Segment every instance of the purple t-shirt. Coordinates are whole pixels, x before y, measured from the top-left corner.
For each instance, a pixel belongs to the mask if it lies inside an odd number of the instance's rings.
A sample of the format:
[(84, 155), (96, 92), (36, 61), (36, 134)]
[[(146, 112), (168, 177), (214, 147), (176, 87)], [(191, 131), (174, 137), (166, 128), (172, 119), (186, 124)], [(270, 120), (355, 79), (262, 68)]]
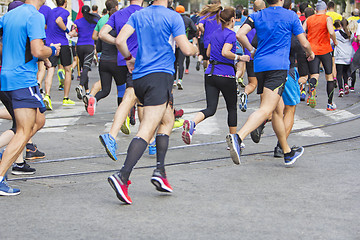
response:
[(199, 23), (202, 23), (204, 26), (204, 42), (204, 48), (208, 48), (208, 44), (210, 43), (210, 39), (213, 32), (218, 29), (220, 28), (221, 30), (221, 23), (218, 23), (216, 20), (216, 15), (204, 19), (205, 17), (206, 16), (202, 16), (200, 19)]
[[(119, 34), (119, 33), (122, 28), (127, 22), (131, 15), (136, 11), (138, 11), (142, 9), (142, 7), (137, 5), (130, 5), (130, 6), (118, 11), (110, 16), (109, 20), (106, 24), (110, 25), (112, 28), (116, 30), (117, 34)], [(138, 47), (137, 37), (135, 32), (128, 38), (127, 42), (128, 48), (132, 55), (136, 58), (137, 51)], [(118, 55), (117, 60), (118, 66), (125, 66), (126, 62), (120, 52), (118, 52)]]
[[(230, 29), (226, 28), (223, 30), (220, 28), (215, 31), (212, 36), (210, 42), (211, 47), (210, 54), (210, 61), (213, 60), (221, 62), (226, 63), (234, 64), (234, 60), (229, 59), (222, 56), (222, 50), (225, 43), (228, 43), (233, 45), (231, 51), (231, 52), (235, 53), (236, 49), (236, 33)], [(220, 64), (216, 64), (214, 68), (213, 76), (214, 75), (227, 75), (234, 76), (235, 74), (234, 68), (232, 66)], [(206, 69), (205, 74), (209, 74), (211, 70), (213, 64), (209, 64), (208, 68)]]
[[(47, 26), (49, 18), (49, 17), (51, 10), (51, 8), (50, 7), (46, 5), (42, 5), (39, 10), (39, 12), (43, 14), (45, 18), (45, 23)], [(47, 31), (47, 27), (45, 30), (45, 34), (48, 35)]]
[[(251, 30), (250, 31), (246, 36), (251, 44), (256, 34), (256, 30), (255, 28)], [(253, 58), (251, 58), (251, 54), (249, 50), (246, 47), (244, 52), (246, 56), (247, 55), (250, 56), (250, 60), (253, 60)]]
[(49, 15), (49, 19), (47, 23), (47, 30), (48, 28), (47, 35), (47, 40), (46, 45), (50, 46), (50, 43), (61, 43), (61, 45), (69, 45), (69, 42), (65, 35), (66, 33), (58, 26), (56, 22), (55, 22), (58, 17), (62, 18), (65, 25), (66, 26), (67, 25), (67, 21), (69, 14), (69, 12), (65, 9), (61, 7), (57, 7), (57, 8), (52, 9)]
[[(96, 26), (96, 23), (89, 23), (84, 17), (74, 21), (74, 23), (77, 27), (78, 31), (78, 40), (77, 45), (94, 45), (94, 41), (92, 38), (92, 34)], [(97, 21), (97, 19), (94, 19), (94, 21)]]

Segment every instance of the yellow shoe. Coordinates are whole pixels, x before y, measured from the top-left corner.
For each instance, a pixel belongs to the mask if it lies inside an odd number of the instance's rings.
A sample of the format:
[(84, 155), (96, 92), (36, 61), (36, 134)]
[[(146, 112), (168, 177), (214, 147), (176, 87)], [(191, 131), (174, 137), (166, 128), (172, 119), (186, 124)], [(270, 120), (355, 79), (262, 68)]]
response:
[(127, 115), (126, 119), (121, 127), (121, 129), (120, 129), (124, 134), (129, 135), (131, 133), (130, 126), (130, 119)]
[(59, 82), (59, 90), (63, 90), (64, 86), (65, 75), (65, 71), (64, 69), (60, 69), (57, 71), (57, 75)]
[(66, 100), (64, 97), (63, 102), (63, 106), (71, 106), (75, 105), (75, 102), (68, 98)]
[(44, 99), (43, 100), (47, 110), (52, 110), (53, 108), (52, 107), (51, 100), (49, 95), (45, 95)]
[(174, 128), (179, 128), (183, 126), (184, 120), (185, 119), (176, 119), (174, 123), (173, 129)]

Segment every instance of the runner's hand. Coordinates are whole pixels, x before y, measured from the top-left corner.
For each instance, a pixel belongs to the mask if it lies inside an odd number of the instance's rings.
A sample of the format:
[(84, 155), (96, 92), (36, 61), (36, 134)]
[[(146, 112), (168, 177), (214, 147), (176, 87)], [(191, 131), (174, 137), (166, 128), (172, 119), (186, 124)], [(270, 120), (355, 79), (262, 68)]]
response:
[(48, 58), (47, 58), (43, 60), (44, 62), (44, 64), (47, 69), (52, 67), (52, 65)]
[(51, 43), (50, 46), (54, 46), (56, 49), (56, 55), (54, 56), (59, 56), (61, 44), (59, 43), (55, 44)]
[(132, 72), (134, 69), (135, 59), (133, 56), (131, 59), (126, 61), (127, 68), (128, 66), (129, 73), (133, 73)]
[(250, 60), (250, 56), (246, 55), (242, 55), (241, 57), (240, 55), (240, 61), (247, 62), (251, 61)]
[(307, 61), (311, 61), (314, 60), (315, 56), (314, 52), (312, 51), (308, 57), (307, 56)]

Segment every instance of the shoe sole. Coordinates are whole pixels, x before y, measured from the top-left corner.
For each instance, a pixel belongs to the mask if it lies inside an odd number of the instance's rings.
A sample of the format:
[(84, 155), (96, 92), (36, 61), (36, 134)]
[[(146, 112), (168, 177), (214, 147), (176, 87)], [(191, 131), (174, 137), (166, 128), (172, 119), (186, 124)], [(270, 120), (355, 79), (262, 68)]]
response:
[(251, 138), (254, 143), (259, 143), (260, 141), (261, 135), (260, 137), (261, 133), (259, 135), (259, 133), (258, 129), (256, 129), (250, 133)]
[(79, 87), (76, 87), (75, 89), (77, 94), (77, 98), (80, 100), (84, 99), (83, 98), (82, 93), (81, 95), (81, 91)]
[(10, 172), (14, 175), (32, 175), (36, 173), (36, 171), (32, 172), (27, 172), (15, 171)]
[(45, 100), (43, 100), (44, 103), (47, 110), (52, 110), (52, 107), (49, 101)]
[(157, 191), (164, 192), (169, 192), (169, 193), (173, 192), (173, 190), (167, 187), (163, 182), (161, 178), (156, 177), (152, 177), (151, 179), (151, 183), (155, 186)]
[(117, 161), (117, 158), (114, 157), (107, 147), (101, 136), (99, 136), (99, 139), (100, 141), (104, 147), (108, 155), (112, 160)]
[(327, 108), (327, 111), (335, 111), (337, 109), (335, 108), (336, 109), (329, 108)]
[(42, 157), (26, 157), (25, 160), (31, 160), (42, 159), (46, 157), (44, 156), (40, 156)]
[(287, 163), (283, 163), (287, 166), (289, 166), (295, 163), (298, 158), (302, 156), (304, 152), (304, 148), (302, 148), (302, 150), (300, 154), (291, 161)]
[(95, 114), (96, 107), (95, 100), (92, 96), (88, 101), (87, 111), (91, 117), (92, 116)]
[[(131, 204), (132, 202), (127, 199), (125, 195), (121, 189), (121, 186), (117, 183), (116, 179), (112, 176), (111, 175), (108, 179), (108, 181), (110, 185), (113, 189), (115, 192), (118, 199), (123, 202), (127, 204)], [(120, 192), (119, 190), (120, 188)]]
[(66, 106), (75, 106), (75, 102), (74, 104), (67, 104), (69, 103), (65, 104), (64, 103), (61, 105)]
[(230, 155), (234, 163), (238, 165), (241, 163), (239, 153), (238, 155), (235, 149), (234, 141), (232, 139), (231, 135), (227, 135), (226, 137), (226, 141), (228, 145), (228, 146), (230, 149)]
[(183, 124), (182, 141), (183, 139), (184, 143), (189, 144), (191, 143), (192, 136), (191, 135), (189, 132), (190, 128), (190, 122), (187, 120), (185, 120)]
[(129, 120), (125, 119), (125, 121), (121, 127), (120, 129), (122, 133), (127, 134), (125, 135), (129, 135), (131, 133), (130, 126), (127, 126), (127, 121)]
[(13, 193), (9, 193), (1, 191), (0, 192), (0, 196), (15, 196), (20, 194), (22, 192)]

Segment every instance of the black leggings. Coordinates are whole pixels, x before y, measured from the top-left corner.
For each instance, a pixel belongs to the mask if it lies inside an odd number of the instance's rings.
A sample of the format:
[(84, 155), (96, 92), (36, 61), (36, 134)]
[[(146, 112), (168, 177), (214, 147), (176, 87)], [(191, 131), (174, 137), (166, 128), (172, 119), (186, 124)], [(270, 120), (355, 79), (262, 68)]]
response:
[(189, 69), (190, 61), (190, 56), (186, 56), (185, 59), (186, 59), (185, 64), (186, 62), (186, 69), (188, 70)]
[(179, 69), (178, 74), (178, 78), (181, 79), (183, 78), (184, 70), (184, 64), (185, 56), (180, 49), (181, 48), (176, 48), (175, 53), (176, 61), (175, 59), (174, 65), (175, 67), (174, 80), (176, 80), (177, 70), (177, 66)]
[(88, 84), (89, 80), (88, 76), (88, 72), (91, 68), (91, 64), (94, 57), (94, 45), (77, 45), (77, 53), (79, 60), (80, 67), (82, 70), (80, 77), (80, 85), (85, 87), (86, 91), (87, 90), (89, 89)]
[(348, 84), (348, 79), (350, 75), (349, 76), (350, 70), (350, 65), (338, 64), (336, 64), (336, 69), (337, 73), (336, 75), (338, 83), (339, 89), (344, 89), (344, 84)]
[(325, 71), (325, 74), (329, 75), (332, 74), (332, 66), (333, 68), (332, 62), (332, 58), (331, 53), (326, 53), (328, 54), (320, 55), (315, 55), (315, 59), (314, 60), (309, 62), (309, 66), (310, 74), (319, 74), (320, 66), (320, 62), (322, 63)]
[(210, 77), (207, 75), (205, 75), (205, 88), (206, 96), (207, 108), (201, 111), (205, 115), (205, 119), (209, 117), (214, 115), (217, 109), (219, 98), (219, 93), (221, 92), (225, 100), (228, 113), (228, 127), (237, 127), (237, 90), (235, 78), (224, 77), (213, 75)]
[(101, 91), (98, 92), (95, 96), (96, 100), (99, 101), (99, 100), (108, 96), (111, 90), (112, 80), (113, 77), (117, 86), (120, 86), (126, 83), (127, 75), (128, 71), (126, 66), (119, 66), (118, 67), (117, 62), (105, 61), (100, 61), (99, 66), (99, 72), (101, 83)]

